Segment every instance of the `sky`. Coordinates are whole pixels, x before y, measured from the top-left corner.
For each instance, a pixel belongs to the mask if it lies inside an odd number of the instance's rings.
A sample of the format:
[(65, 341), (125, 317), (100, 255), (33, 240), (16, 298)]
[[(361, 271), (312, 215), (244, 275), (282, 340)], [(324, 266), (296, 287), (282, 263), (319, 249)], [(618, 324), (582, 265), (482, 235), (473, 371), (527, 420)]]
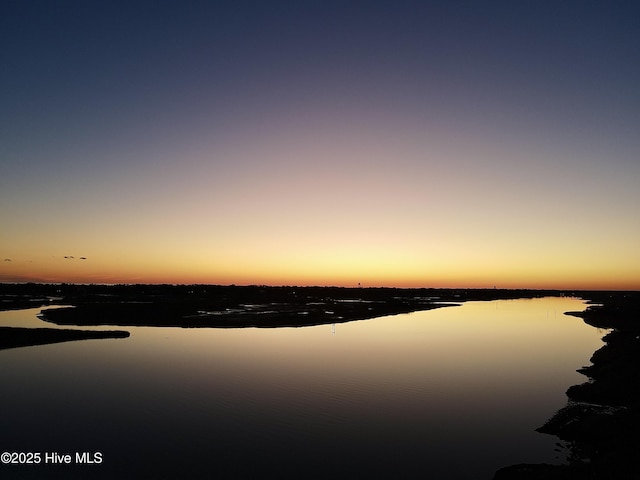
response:
[(0, 282), (169, 283), (504, 288), (640, 289), (640, 5), (622, 1), (231, 1), (1, 1), (0, 8)]

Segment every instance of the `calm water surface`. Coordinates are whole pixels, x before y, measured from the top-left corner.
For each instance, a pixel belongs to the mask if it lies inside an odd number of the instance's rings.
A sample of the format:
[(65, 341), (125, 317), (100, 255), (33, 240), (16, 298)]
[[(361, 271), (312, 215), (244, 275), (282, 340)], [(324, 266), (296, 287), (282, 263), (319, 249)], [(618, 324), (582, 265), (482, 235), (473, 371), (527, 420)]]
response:
[[(559, 462), (554, 438), (533, 431), (566, 403), (565, 389), (585, 379), (575, 372), (601, 344), (602, 332), (563, 312), (585, 309), (580, 299), (547, 298), (531, 300), (472, 302), (459, 306), (343, 324), (300, 328), (260, 329), (197, 329), (130, 327), (131, 338), (81, 341), (0, 351), (2, 429), (0, 435), (0, 450), (72, 453), (101, 451), (104, 461), (99, 465), (0, 466), (2, 478), (56, 478), (187, 478), (338, 477), (409, 478), (416, 476), (437, 479), (490, 479), (496, 469), (514, 463)], [(51, 326), (35, 318), (40, 309), (0, 312), (0, 325)]]

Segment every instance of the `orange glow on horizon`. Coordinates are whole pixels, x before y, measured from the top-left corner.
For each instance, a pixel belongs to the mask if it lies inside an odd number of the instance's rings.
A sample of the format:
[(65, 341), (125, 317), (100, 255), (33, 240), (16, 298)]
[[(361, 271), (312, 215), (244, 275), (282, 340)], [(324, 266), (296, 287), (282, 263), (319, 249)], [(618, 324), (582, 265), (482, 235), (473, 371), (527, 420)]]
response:
[(13, 249), (0, 265), (0, 282), (88, 283), (131, 283), (277, 285), (368, 287), (441, 288), (509, 288), (601, 290), (640, 290), (640, 260), (629, 261), (627, 252), (622, 249), (599, 259), (590, 253), (591, 245), (583, 245), (572, 250), (554, 250), (554, 242), (539, 245), (536, 252), (525, 243), (517, 244), (519, 248), (526, 248), (536, 254), (528, 258), (510, 244), (498, 243), (496, 247), (476, 236), (476, 247), (471, 251), (464, 242), (427, 242), (424, 246), (411, 237), (403, 238), (399, 233), (378, 235), (374, 229), (366, 235), (349, 234), (344, 230), (326, 233), (310, 226), (310, 233), (298, 234), (298, 243), (269, 233), (255, 239), (248, 233), (236, 241), (223, 239), (211, 243), (169, 235), (147, 246), (144, 241), (133, 238), (124, 251), (120, 245), (83, 238), (76, 247), (65, 251), (76, 255), (37, 256), (37, 248)]
[(600, 276), (595, 280), (588, 277), (573, 277), (569, 275), (541, 275), (516, 277), (471, 275), (465, 275), (461, 272), (445, 274), (403, 276), (398, 274), (388, 274), (367, 272), (357, 276), (350, 272), (338, 272), (321, 275), (309, 273), (274, 273), (270, 275), (239, 271), (222, 274), (183, 271), (170, 274), (160, 268), (144, 271), (133, 268), (122, 271), (105, 271), (98, 274), (88, 271), (61, 271), (49, 270), (28, 272), (22, 276), (4, 276), (0, 281), (9, 283), (18, 282), (100, 284), (189, 284), (297, 286), (382, 287), (415, 288), (475, 288), (540, 289), (593, 290), (640, 290), (640, 283), (637, 278), (616, 276)]

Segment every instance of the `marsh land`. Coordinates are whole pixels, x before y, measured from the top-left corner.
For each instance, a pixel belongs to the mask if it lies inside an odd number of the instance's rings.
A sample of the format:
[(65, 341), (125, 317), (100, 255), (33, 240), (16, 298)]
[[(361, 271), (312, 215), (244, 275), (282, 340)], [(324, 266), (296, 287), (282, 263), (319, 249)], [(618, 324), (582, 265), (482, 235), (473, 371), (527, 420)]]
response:
[[(42, 306), (45, 320), (60, 325), (92, 325), (159, 326), (236, 328), (245, 327), (295, 327), (338, 323), (449, 306), (465, 301), (528, 298), (539, 298), (547, 296), (574, 295), (570, 292), (551, 290), (464, 289), (343, 288), (337, 287), (170, 285), (80, 285), (0, 284), (0, 310)], [(70, 308), (45, 309), (50, 305), (66, 305)]]

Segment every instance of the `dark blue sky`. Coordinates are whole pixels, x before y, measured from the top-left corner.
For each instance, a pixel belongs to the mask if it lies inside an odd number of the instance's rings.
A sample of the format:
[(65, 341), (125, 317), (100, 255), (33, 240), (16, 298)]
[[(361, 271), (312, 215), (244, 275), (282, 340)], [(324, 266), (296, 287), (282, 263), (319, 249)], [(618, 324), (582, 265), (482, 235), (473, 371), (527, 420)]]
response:
[(201, 115), (210, 116), (213, 108), (225, 115), (233, 114), (247, 102), (257, 110), (296, 96), (318, 98), (325, 101), (391, 102), (402, 107), (459, 109), (473, 116), (473, 110), (486, 111), (520, 121), (563, 128), (562, 123), (593, 117), (587, 128), (621, 129), (638, 118), (640, 67), (640, 15), (634, 2), (405, 2), (109, 2), (21, 2), (3, 2), (1, 16), (3, 124), (14, 137), (32, 129), (93, 129), (96, 135), (126, 127), (137, 128), (148, 116), (162, 125), (173, 122), (174, 114), (183, 112), (196, 129)]

